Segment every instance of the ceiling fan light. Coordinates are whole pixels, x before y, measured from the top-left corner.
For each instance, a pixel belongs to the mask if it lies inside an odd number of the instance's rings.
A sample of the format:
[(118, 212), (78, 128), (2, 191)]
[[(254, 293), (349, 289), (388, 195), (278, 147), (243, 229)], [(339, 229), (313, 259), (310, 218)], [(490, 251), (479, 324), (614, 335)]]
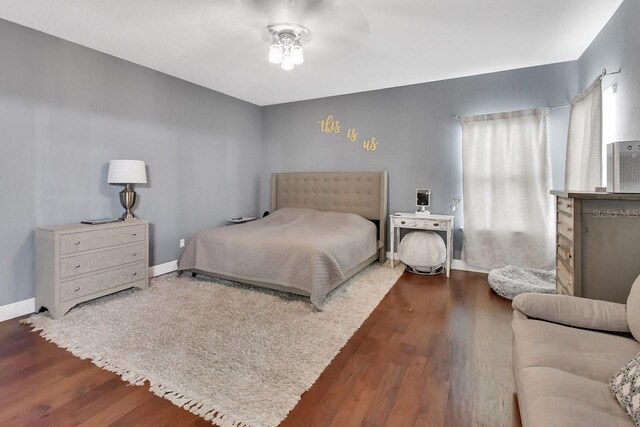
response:
[(269, 54), (269, 62), (275, 64), (280, 64), (283, 60), (283, 50), (282, 46), (276, 43), (274, 43), (270, 45)]
[(302, 46), (299, 44), (297, 44), (291, 47), (291, 58), (294, 65), (299, 65), (304, 63), (304, 59), (303, 50)]
[(285, 53), (282, 58), (281, 68), (282, 70), (289, 71), (294, 69), (294, 64), (291, 56), (289, 53)]
[[(280, 64), (282, 70), (293, 70), (296, 65), (304, 64), (303, 44), (309, 42), (311, 35), (310, 31), (301, 25), (284, 23), (285, 24), (276, 24), (268, 25), (267, 28), (270, 44), (269, 60), (271, 63)], [(295, 0), (288, 0), (286, 2), (295, 3)]]

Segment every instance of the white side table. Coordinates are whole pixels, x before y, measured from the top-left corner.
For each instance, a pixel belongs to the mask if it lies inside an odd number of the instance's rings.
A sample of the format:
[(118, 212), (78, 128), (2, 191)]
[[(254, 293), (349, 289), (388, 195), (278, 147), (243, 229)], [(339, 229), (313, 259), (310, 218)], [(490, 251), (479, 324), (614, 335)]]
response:
[(446, 231), (446, 244), (447, 248), (446, 265), (446, 277), (450, 277), (451, 263), (453, 252), (453, 242), (454, 216), (450, 215), (442, 215), (432, 214), (428, 216), (418, 216), (413, 213), (403, 213), (400, 215), (391, 215), (389, 220), (390, 228), (390, 247), (391, 257), (390, 264), (393, 269), (394, 263), (395, 249), (399, 246), (400, 229), (404, 228), (421, 230)]

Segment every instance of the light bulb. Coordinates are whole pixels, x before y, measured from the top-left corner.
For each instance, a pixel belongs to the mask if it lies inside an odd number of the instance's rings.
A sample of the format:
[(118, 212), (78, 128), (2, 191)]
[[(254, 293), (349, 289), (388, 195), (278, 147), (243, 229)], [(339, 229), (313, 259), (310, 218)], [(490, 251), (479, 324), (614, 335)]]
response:
[(274, 43), (270, 45), (269, 54), (269, 62), (275, 64), (279, 64), (282, 62), (283, 58), (283, 50), (282, 46), (276, 43)]
[(281, 65), (281, 69), (284, 70), (288, 71), (294, 69), (294, 65), (290, 54), (286, 52), (283, 56)]
[(298, 43), (291, 47), (291, 58), (294, 65), (299, 65), (304, 63), (304, 59), (303, 50), (302, 46)]

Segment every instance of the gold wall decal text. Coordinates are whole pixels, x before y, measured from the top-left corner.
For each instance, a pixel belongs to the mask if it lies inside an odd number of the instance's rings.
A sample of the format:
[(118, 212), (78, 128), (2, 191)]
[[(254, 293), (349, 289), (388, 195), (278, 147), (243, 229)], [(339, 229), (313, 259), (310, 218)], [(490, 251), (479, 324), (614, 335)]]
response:
[(374, 136), (369, 140), (365, 140), (363, 143), (363, 148), (367, 151), (371, 152), (376, 150), (377, 148), (377, 142)]
[(334, 119), (333, 115), (329, 115), (324, 119), (317, 122), (320, 124), (321, 133), (322, 132), (325, 134), (330, 134), (332, 133), (337, 134), (341, 132), (340, 122)]
[[(335, 119), (335, 117), (330, 113), (327, 117), (317, 122), (320, 126), (320, 131), (324, 134), (341, 134), (341, 126), (340, 121)], [(369, 152), (376, 151), (378, 144), (375, 137), (371, 137), (370, 139), (363, 141), (362, 145), (363, 149)], [(351, 142), (357, 142), (359, 135), (356, 128), (348, 128), (346, 134), (346, 139)]]

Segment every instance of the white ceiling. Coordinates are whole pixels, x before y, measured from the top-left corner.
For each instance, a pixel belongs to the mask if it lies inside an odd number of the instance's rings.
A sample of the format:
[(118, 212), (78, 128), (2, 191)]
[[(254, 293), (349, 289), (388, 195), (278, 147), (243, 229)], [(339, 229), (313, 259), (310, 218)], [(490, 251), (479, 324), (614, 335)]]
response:
[[(259, 105), (267, 105), (378, 89), (577, 59), (603, 27), (623, 0), (349, 0), (218, 0), (0, 0), (0, 17)], [(268, 44), (265, 38), (266, 24), (284, 20), (295, 20), (311, 29), (314, 38), (305, 46), (305, 64), (288, 73), (267, 62)], [(295, 9), (285, 17), (270, 10), (274, 4), (295, 4)]]

